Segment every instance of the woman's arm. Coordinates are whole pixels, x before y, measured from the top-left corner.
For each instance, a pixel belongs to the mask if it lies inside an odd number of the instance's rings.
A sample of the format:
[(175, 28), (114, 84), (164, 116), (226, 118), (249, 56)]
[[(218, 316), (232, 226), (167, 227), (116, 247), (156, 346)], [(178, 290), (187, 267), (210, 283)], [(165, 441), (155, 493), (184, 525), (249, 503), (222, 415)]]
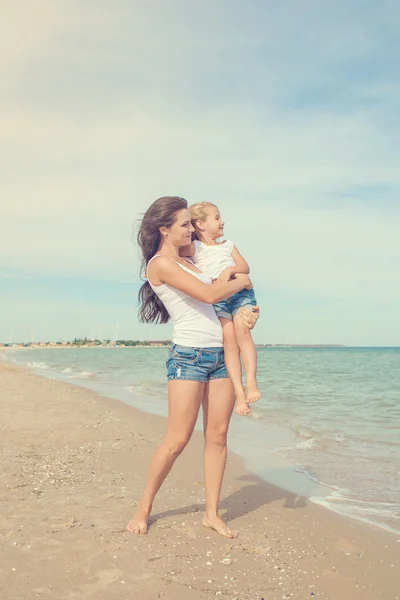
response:
[(168, 284), (201, 301), (208, 304), (213, 304), (225, 299), (245, 288), (251, 285), (249, 277), (244, 274), (240, 274), (234, 279), (225, 283), (219, 283), (217, 282), (212, 285), (201, 282), (197, 277), (180, 268), (173, 259), (164, 256), (160, 257), (150, 265), (149, 277), (155, 286), (164, 283)]

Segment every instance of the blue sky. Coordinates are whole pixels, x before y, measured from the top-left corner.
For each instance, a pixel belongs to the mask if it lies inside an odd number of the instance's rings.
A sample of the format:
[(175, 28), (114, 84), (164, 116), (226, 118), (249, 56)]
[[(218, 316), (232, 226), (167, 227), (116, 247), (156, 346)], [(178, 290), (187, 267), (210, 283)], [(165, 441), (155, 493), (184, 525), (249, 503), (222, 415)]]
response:
[(101, 334), (114, 339), (117, 325), (120, 337), (155, 339), (170, 337), (170, 326), (149, 327), (136, 322), (139, 261), (132, 233), (132, 222), (160, 195), (178, 194), (193, 202), (206, 199), (218, 203), (226, 222), (226, 233), (249, 261), (262, 315), (255, 331), (256, 342), (342, 343), (360, 345), (400, 345), (400, 108), (400, 79), (396, 57), (400, 51), (400, 11), (399, 2), (255, 1), (155, 2), (87, 0), (83, 2), (42, 0), (19, 3), (3, 1), (0, 43), (0, 151), (1, 203), (0, 238), (0, 340), (55, 339)]

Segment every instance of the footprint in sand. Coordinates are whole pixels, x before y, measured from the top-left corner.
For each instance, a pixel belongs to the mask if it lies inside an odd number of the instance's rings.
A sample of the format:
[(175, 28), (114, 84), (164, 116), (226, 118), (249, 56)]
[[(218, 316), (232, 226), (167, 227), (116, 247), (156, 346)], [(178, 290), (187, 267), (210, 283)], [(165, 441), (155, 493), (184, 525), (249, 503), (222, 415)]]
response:
[(92, 599), (97, 597), (97, 594), (101, 592), (111, 584), (120, 579), (122, 575), (122, 571), (117, 568), (112, 569), (108, 569), (101, 570), (96, 573), (97, 581), (85, 584), (74, 589), (69, 590), (73, 593), (79, 594), (80, 599), (88, 598)]
[(337, 541), (337, 549), (347, 553), (353, 553), (355, 550), (354, 544), (348, 539), (346, 538), (342, 538)]

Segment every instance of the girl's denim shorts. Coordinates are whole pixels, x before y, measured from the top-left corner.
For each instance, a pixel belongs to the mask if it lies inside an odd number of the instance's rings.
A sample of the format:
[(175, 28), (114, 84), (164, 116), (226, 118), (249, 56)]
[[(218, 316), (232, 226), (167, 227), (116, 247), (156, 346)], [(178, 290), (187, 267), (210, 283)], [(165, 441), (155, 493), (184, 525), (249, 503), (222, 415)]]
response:
[(250, 290), (244, 289), (239, 292), (218, 303), (213, 305), (216, 313), (219, 318), (222, 317), (226, 319), (233, 320), (234, 317), (242, 307), (252, 307), (257, 306), (255, 294), (253, 289)]
[(223, 379), (229, 377), (225, 364), (223, 347), (204, 348), (198, 347), (189, 347), (178, 345), (172, 343), (169, 348), (168, 358), (166, 363), (168, 376), (168, 380), (186, 380), (204, 382), (215, 379)]

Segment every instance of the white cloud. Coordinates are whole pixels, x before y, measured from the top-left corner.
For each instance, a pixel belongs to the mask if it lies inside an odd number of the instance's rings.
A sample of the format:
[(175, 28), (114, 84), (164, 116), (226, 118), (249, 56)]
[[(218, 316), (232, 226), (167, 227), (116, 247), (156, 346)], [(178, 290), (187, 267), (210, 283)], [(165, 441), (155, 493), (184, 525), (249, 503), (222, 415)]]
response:
[(39, 3), (33, 2), (15, 2), (11, 0), (1, 0), (1, 7), (2, 18), (0, 28), (0, 68), (3, 73), (13, 74), (17, 70), (23, 68), (28, 63), (40, 56), (51, 39), (56, 29), (64, 28), (68, 21), (68, 13), (66, 4), (61, 2), (56, 4), (50, 0), (43, 0)]
[(300, 208), (292, 206), (270, 205), (261, 213), (256, 213), (257, 232), (264, 232), (258, 236), (262, 244), (251, 244), (251, 262), (255, 276), (267, 287), (283, 290), (290, 294), (304, 294), (325, 300), (357, 300), (361, 306), (377, 299), (393, 304), (400, 301), (400, 274), (396, 266), (400, 259), (400, 243), (398, 237), (400, 226), (400, 215), (389, 212), (385, 218), (378, 210), (362, 210), (360, 206), (338, 210), (334, 208), (319, 209), (315, 207)]
[(7, 10), (1, 38), (0, 76), (8, 84), (0, 112), (0, 143), (2, 178), (0, 261), (9, 270), (119, 280), (138, 274), (138, 262), (131, 238), (131, 223), (156, 197), (169, 193), (183, 195), (191, 201), (207, 198), (220, 204), (227, 221), (227, 232), (249, 259), (261, 296), (273, 289), (289, 297), (301, 294), (320, 303), (358, 301), (363, 307), (379, 301), (388, 305), (400, 299), (400, 284), (397, 266), (400, 256), (398, 195), (400, 179), (395, 110), (400, 94), (400, 86), (384, 69), (390, 61), (390, 47), (384, 62), (384, 30), (388, 40), (395, 36), (397, 5), (385, 1), (386, 11), (372, 4), (369, 13), (360, 20), (361, 3), (348, 8), (348, 18), (343, 25), (343, 3), (321, 10), (315, 2), (275, 4), (239, 6), (227, 11), (228, 3), (210, 4), (155, 3), (147, 7), (139, 3), (115, 2), (110, 12), (103, 3), (45, 2), (34, 4), (4, 3)]

